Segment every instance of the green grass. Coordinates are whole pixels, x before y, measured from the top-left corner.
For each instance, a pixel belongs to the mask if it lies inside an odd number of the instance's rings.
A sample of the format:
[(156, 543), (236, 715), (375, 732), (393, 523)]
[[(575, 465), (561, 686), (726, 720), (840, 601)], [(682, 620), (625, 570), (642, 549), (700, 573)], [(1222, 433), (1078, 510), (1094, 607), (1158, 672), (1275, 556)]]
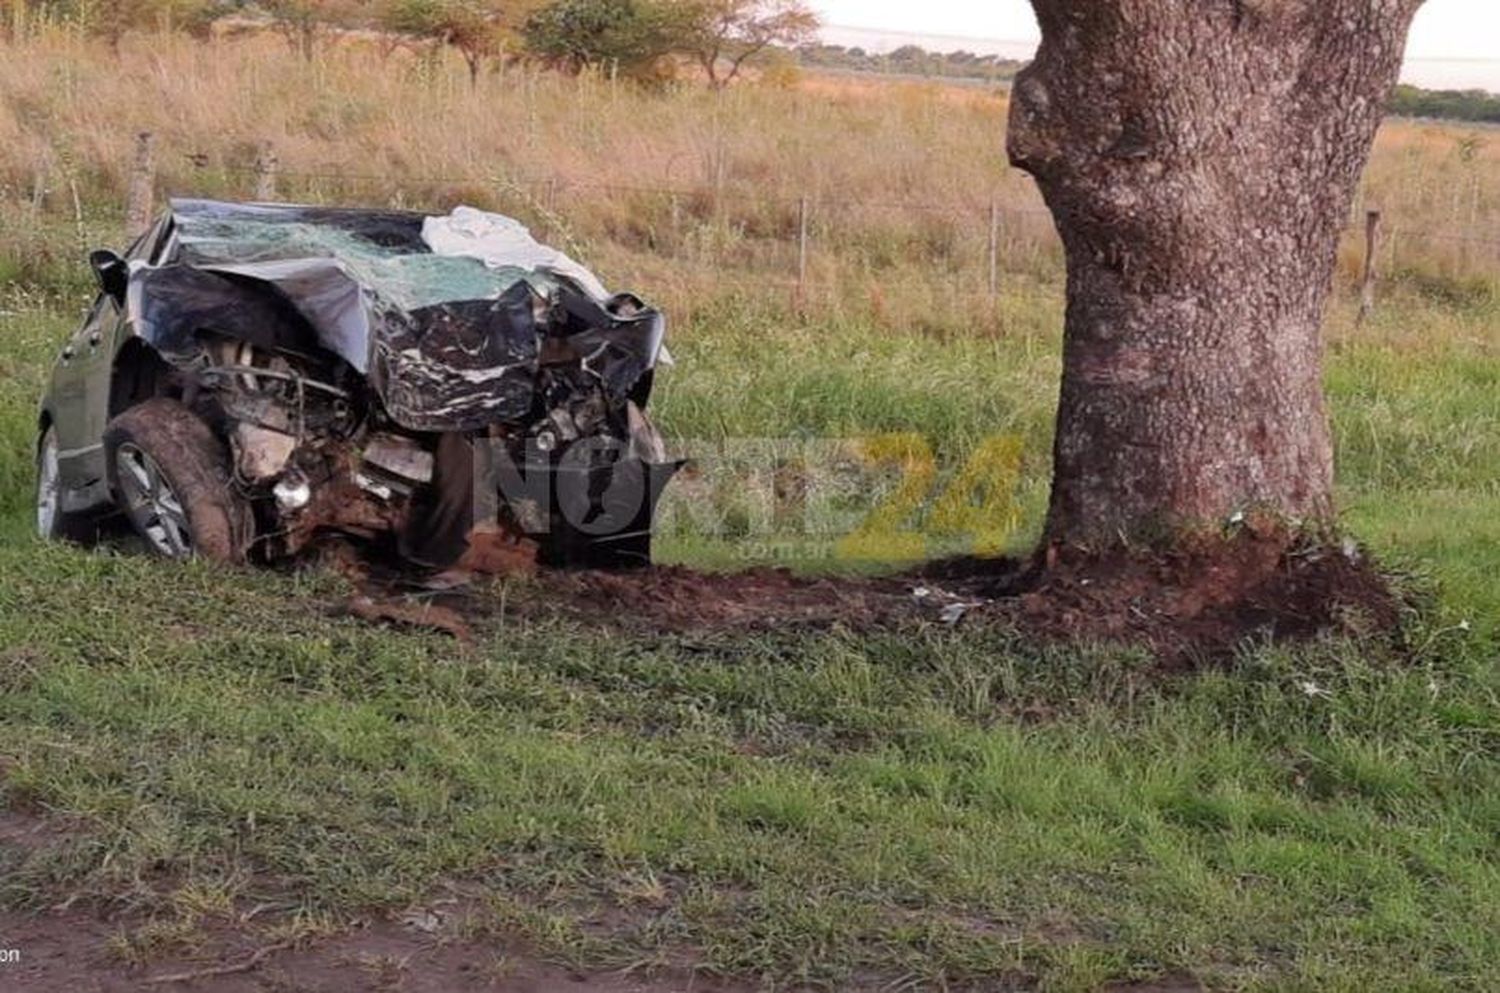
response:
[[(36, 392), (77, 300), (11, 291), (0, 340), (0, 805), (39, 809), (67, 828), (56, 848), (34, 855), (0, 848), (0, 901), (38, 907), (75, 894), (135, 898), (163, 915), (278, 889), (311, 915), (408, 906), (459, 880), (480, 896), (476, 930), (522, 931), (547, 952), (595, 968), (666, 960), (691, 949), (703, 965), (782, 985), (905, 980), (915, 988), (1000, 977), (1067, 991), (1184, 971), (1215, 987), (1299, 990), (1500, 988), (1500, 668), (1496, 668), (1500, 551), (1500, 321), (1491, 303), (1399, 295), (1372, 330), (1338, 335), (1329, 370), (1347, 522), (1391, 561), (1423, 574), (1441, 592), (1400, 659), (1381, 644), (1334, 638), (1294, 649), (1247, 645), (1229, 669), (1160, 682), (1140, 651), (1110, 646), (1040, 647), (1000, 629), (623, 637), (566, 623), (494, 616), (470, 655), (440, 636), (385, 630), (330, 616), (344, 586), (333, 577), (235, 573), (39, 544), (28, 537), (30, 459)], [(802, 317), (731, 295), (701, 307), (674, 338), (679, 367), (664, 377), (658, 414), (675, 439), (842, 437), (909, 431), (927, 437), (944, 479), (996, 432), (1022, 439), (1015, 549), (1034, 536), (1045, 494), (1046, 452), (1056, 373), (1056, 291), (1006, 299), (1002, 334), (941, 327), (905, 333), (856, 314)], [(706, 540), (682, 528), (666, 544), (673, 560), (734, 563), (734, 534)], [(1415, 323), (1443, 328), (1443, 338), (1411, 342), (1396, 332)]]

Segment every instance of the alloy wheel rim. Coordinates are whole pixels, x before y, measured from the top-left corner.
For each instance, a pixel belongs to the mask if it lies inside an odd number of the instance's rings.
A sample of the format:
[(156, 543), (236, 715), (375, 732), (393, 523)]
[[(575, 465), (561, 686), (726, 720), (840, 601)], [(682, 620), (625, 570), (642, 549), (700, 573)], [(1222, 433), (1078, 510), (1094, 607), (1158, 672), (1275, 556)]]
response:
[(184, 558), (192, 553), (190, 525), (180, 499), (154, 459), (136, 445), (127, 443), (120, 446), (116, 454), (117, 473), (127, 513), (156, 552), (171, 558)]
[(53, 432), (49, 429), (44, 437), (38, 459), (37, 478), (36, 523), (38, 534), (44, 538), (51, 538), (55, 533), (60, 501), (58, 448)]

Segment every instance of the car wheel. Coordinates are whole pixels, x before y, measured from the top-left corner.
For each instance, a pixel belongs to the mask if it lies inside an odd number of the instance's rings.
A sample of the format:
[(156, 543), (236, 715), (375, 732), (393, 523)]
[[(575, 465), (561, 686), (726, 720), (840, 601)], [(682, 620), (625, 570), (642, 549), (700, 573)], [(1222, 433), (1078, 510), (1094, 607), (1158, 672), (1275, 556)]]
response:
[(60, 450), (55, 429), (49, 424), (43, 431), (38, 441), (36, 456), (35, 522), (37, 533), (43, 540), (91, 543), (99, 538), (99, 523), (96, 515), (91, 513), (69, 513), (64, 508), (64, 489), (60, 469)]
[(38, 443), (36, 457), (36, 488), (35, 501), (37, 534), (45, 540), (61, 540), (73, 537), (76, 530), (72, 518), (62, 511), (62, 489), (59, 458), (59, 449), (55, 429), (50, 425), (44, 429)]
[(198, 557), (225, 563), (242, 562), (253, 530), (253, 518), (247, 503), (233, 491), (228, 450), (201, 419), (172, 399), (153, 399), (123, 412), (110, 423), (104, 435), (108, 480), (116, 501), (154, 554), (175, 559)]

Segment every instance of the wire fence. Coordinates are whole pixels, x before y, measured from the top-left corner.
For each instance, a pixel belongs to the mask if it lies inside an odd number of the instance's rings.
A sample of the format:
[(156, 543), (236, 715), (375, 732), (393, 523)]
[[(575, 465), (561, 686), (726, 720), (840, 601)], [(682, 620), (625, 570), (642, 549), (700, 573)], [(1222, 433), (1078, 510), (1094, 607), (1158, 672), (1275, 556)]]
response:
[[(355, 170), (283, 170), (269, 141), (260, 143), (254, 165), (217, 164), (196, 153), (158, 149), (153, 136), (141, 134), (129, 169), (124, 212), (126, 232), (145, 230), (162, 193), (330, 203), (345, 202), (436, 210), (467, 202), (517, 216), (550, 241), (638, 284), (785, 294), (802, 301), (821, 296), (830, 300), (854, 287), (878, 288), (883, 280), (919, 274), (927, 293), (956, 301), (996, 303), (1022, 286), (1057, 283), (1063, 270), (1062, 248), (1049, 212), (1035, 202), (982, 192), (951, 201), (802, 195), (716, 183), (681, 185), (601, 181), (503, 171), (492, 174), (395, 175)], [(1414, 269), (1444, 277), (1500, 277), (1500, 238), (1492, 233), (1392, 223), (1371, 210), (1351, 223), (1345, 235), (1345, 267), (1369, 312), (1375, 305), (1374, 286), (1380, 278)], [(72, 192), (74, 210), (80, 210), (76, 186)]]
[(561, 247), (620, 270), (670, 283), (700, 283), (709, 278), (715, 288), (751, 292), (788, 292), (803, 298), (836, 292), (853, 282), (876, 283), (883, 274), (921, 269), (948, 299), (998, 300), (1009, 276), (1051, 276), (1060, 272), (1061, 250), (1048, 212), (1035, 204), (1006, 202), (995, 196), (949, 201), (831, 196), (800, 196), (714, 184), (682, 185), (575, 180), (556, 175), (496, 174), (389, 175), (357, 170), (282, 170), (270, 143), (262, 143), (255, 165), (214, 164), (193, 153), (158, 155), (151, 137), (142, 134), (138, 142), (126, 206), (127, 230), (140, 231), (149, 223), (158, 189), (274, 201), (282, 199), (444, 209), (462, 201), (512, 214)]

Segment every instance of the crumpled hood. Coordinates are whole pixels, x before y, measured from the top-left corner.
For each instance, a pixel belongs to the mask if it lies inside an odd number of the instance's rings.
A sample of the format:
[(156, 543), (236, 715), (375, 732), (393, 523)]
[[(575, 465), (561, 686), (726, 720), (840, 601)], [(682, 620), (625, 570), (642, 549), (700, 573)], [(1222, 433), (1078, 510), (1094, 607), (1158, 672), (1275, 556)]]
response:
[(171, 205), (172, 234), (164, 257), (156, 265), (134, 264), (126, 306), (135, 331), (170, 359), (189, 361), (201, 351), (201, 334), (209, 331), (266, 348), (325, 349), (365, 375), (394, 421), (412, 431), (461, 431), (525, 418), (533, 408), (536, 374), (545, 339), (565, 339), (585, 358), (584, 366), (621, 399), (656, 365), (663, 348), (664, 318), (631, 296), (611, 296), (595, 275), (563, 253), (537, 242), (523, 225), (510, 218), (463, 206), (442, 217), (402, 212), (174, 200)]

